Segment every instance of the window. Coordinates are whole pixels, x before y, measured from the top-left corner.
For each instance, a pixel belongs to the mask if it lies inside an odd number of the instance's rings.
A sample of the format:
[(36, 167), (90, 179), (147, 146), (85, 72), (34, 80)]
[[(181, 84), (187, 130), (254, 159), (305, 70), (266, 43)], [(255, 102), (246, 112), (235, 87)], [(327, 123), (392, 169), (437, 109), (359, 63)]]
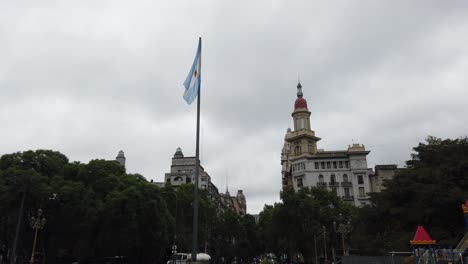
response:
[(202, 190), (203, 189), (206, 189), (206, 185), (201, 185)]
[(298, 188), (303, 187), (303, 179), (302, 178), (298, 178), (297, 181), (297, 186)]
[(313, 153), (314, 151), (313, 145), (312, 141), (309, 141), (308, 144), (308, 152)]
[(301, 123), (301, 127), (299, 128), (304, 129), (305, 127), (305, 125), (304, 118), (302, 118), (300, 119)]
[(335, 184), (336, 182), (336, 178), (334, 174), (332, 174), (330, 179), (330, 183)]
[(324, 182), (324, 176), (323, 175), (319, 175), (319, 182), (322, 183)]
[(321, 162), (321, 168), (324, 169), (325, 169), (325, 162)]
[(331, 163), (329, 162), (327, 162), (327, 169), (331, 169)]
[(339, 161), (339, 168), (343, 168), (343, 162), (341, 161)]
[(175, 181), (182, 181), (182, 178), (178, 176), (179, 177), (175, 177), (174, 180)]
[(170, 182), (170, 178), (167, 178), (166, 182)]
[(345, 161), (345, 168), (349, 168), (349, 162), (347, 161)]
[(295, 149), (295, 154), (300, 154), (301, 152), (301, 147), (300, 146), (296, 146)]
[(201, 176), (201, 181), (206, 181), (206, 177), (204, 175), (202, 178)]
[(187, 177), (186, 179), (186, 183), (191, 183), (192, 180), (191, 177)]
[(344, 188), (344, 193), (345, 197), (349, 197), (350, 196), (350, 192), (349, 188)]
[(348, 182), (348, 176), (349, 175), (345, 174), (343, 176), (343, 182)]
[(356, 176), (358, 177), (358, 184), (364, 184), (363, 176), (361, 175)]
[(319, 162), (315, 162), (315, 169), (319, 169)]
[(336, 170), (337, 166), (337, 162), (335, 161), (333, 161), (333, 168), (335, 168)]
[(365, 191), (364, 187), (359, 187), (359, 196), (361, 197), (365, 197)]

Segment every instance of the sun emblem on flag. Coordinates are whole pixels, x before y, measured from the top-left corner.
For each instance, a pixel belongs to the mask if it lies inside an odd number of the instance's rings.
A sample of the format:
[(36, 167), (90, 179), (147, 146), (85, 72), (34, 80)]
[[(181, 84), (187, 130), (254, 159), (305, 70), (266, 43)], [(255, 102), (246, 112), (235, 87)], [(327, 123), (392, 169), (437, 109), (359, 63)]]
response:
[(196, 69), (194, 71), (194, 77), (197, 77), (198, 73)]

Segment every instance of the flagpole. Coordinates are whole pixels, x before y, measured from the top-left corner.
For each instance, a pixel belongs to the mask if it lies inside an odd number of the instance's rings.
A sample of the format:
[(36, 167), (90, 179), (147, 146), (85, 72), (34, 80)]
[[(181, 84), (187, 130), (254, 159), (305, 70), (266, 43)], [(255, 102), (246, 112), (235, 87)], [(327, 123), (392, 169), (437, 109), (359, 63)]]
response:
[[(193, 228), (192, 247), (192, 261), (196, 261), (196, 256), (198, 252), (198, 189), (200, 160), (199, 159), (199, 135), (200, 119), (201, 85), (201, 71), (200, 70), (198, 95), (197, 98), (197, 120), (196, 143), (196, 151), (195, 174), (194, 198)], [(201, 69), (201, 38), (199, 36), (200, 54), (199, 61), (200, 65), (200, 69)]]

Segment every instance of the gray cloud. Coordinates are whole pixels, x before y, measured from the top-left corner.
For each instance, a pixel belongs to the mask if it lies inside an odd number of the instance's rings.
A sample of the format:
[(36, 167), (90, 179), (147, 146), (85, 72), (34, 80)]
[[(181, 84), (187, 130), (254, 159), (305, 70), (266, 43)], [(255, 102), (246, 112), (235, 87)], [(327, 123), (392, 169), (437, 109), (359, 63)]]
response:
[(363, 143), (370, 149), (369, 164), (396, 163), (403, 165), (414, 147), (428, 135), (457, 137), (467, 135), (468, 125), (464, 122), (468, 92), (466, 88), (468, 64), (468, 25), (467, 2), (446, 3), (421, 1), (364, 2), (340, 4), (298, 1), (201, 2), (185, 1), (170, 2), (82, 1), (72, 3), (59, 1), (39, 2), (0, 2), (0, 121), (2, 125), (1, 153), (40, 148), (60, 150), (71, 159), (85, 162), (95, 158), (113, 159), (121, 148), (126, 152), (129, 172), (142, 174), (149, 179), (160, 181), (169, 169), (172, 156), (179, 145), (186, 155), (194, 155), (196, 104), (187, 106), (182, 99), (182, 83), (193, 60), (198, 36), (203, 36), (201, 157), (203, 165), (222, 192), (228, 181), (231, 193), (242, 188), (247, 198), (249, 213), (259, 212), (265, 203), (271, 204), (279, 200), (281, 181), (279, 157), (285, 131), (290, 123), (299, 73), (312, 116), (312, 127), (320, 138), (319, 149), (344, 149), (353, 141)]

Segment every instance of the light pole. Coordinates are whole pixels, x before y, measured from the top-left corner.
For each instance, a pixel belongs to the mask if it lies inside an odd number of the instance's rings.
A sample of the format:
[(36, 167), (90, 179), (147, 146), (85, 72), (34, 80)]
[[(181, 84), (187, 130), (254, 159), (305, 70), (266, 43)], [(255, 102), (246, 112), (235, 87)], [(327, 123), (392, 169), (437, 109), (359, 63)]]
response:
[(326, 244), (326, 230), (325, 226), (322, 226), (323, 232), (324, 248), (324, 263), (328, 263), (327, 253)]
[(34, 262), (34, 256), (37, 239), (38, 230), (42, 229), (45, 226), (46, 222), (46, 218), (42, 216), (43, 211), (41, 210), (43, 209), (38, 209), (37, 213), (37, 217), (32, 216), (31, 218), (31, 222), (30, 224), (31, 228), (35, 230), (34, 233), (34, 238), (33, 242), (32, 251), (31, 255), (30, 264), (33, 264)]
[[(337, 227), (337, 224), (334, 220), (333, 224), (335, 232), (339, 233), (341, 234), (342, 248), (343, 252), (343, 256), (348, 256), (349, 254), (349, 253), (345, 248), (345, 239), (346, 235), (350, 233), (353, 229), (353, 227), (351, 224), (350, 220), (349, 220), (345, 223), (340, 223)], [(340, 217), (341, 219), (341, 215), (340, 213)]]
[(175, 257), (176, 252), (177, 254), (176, 236), (177, 232), (177, 221), (178, 203), (178, 199), (177, 194), (174, 190), (173, 192), (164, 192), (162, 193), (169, 194), (173, 194), (175, 198), (175, 205), (174, 224), (174, 233), (173, 244), (171, 248), (172, 250), (172, 262), (174, 263), (176, 262)]

